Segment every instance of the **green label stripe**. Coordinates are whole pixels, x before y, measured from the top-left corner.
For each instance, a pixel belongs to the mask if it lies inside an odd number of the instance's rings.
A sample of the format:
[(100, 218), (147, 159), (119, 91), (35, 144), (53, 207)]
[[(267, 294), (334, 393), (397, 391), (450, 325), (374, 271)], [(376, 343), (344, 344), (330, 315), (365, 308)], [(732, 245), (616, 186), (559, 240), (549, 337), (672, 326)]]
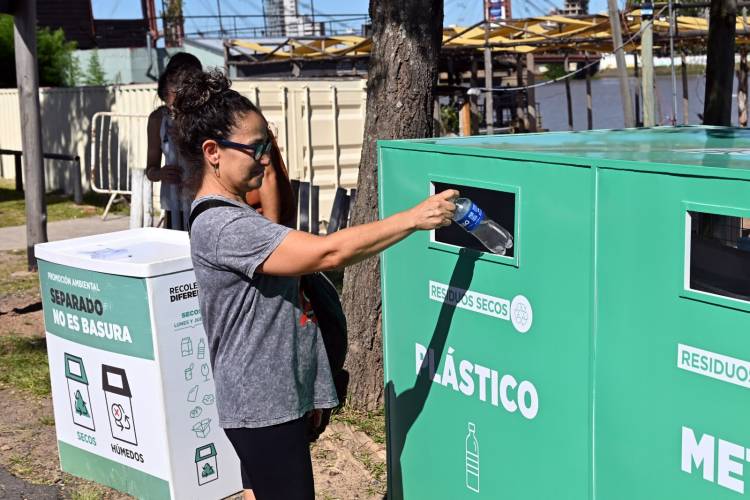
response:
[(46, 330), (50, 333), (79, 344), (102, 350), (145, 359), (154, 359), (153, 343), (145, 279), (82, 270), (39, 260), (39, 273)]
[(96, 482), (130, 494), (137, 498), (158, 500), (170, 498), (169, 482), (154, 476), (73, 446), (58, 440), (61, 468), (64, 471), (76, 476), (91, 480)]

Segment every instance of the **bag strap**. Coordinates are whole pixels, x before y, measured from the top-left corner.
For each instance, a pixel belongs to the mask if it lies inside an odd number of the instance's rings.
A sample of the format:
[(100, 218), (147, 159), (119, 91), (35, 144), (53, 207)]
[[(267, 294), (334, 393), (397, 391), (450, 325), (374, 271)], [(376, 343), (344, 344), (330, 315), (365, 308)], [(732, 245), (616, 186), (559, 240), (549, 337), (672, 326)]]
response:
[(190, 236), (190, 230), (196, 218), (201, 214), (207, 210), (218, 207), (235, 207), (240, 208), (235, 204), (231, 203), (227, 201), (216, 199), (211, 199), (199, 203), (196, 207), (192, 209), (189, 219), (188, 226), (188, 232)]

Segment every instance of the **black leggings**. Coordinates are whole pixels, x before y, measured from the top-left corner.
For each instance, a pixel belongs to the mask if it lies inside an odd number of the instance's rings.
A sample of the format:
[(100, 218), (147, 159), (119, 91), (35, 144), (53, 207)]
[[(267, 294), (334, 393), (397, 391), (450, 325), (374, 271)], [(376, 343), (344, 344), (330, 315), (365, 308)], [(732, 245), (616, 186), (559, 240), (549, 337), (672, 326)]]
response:
[(243, 488), (253, 490), (257, 500), (314, 500), (314, 485), (308, 435), (308, 421), (304, 417), (293, 421), (268, 427), (256, 428), (242, 428), (224, 429), (241, 462)]

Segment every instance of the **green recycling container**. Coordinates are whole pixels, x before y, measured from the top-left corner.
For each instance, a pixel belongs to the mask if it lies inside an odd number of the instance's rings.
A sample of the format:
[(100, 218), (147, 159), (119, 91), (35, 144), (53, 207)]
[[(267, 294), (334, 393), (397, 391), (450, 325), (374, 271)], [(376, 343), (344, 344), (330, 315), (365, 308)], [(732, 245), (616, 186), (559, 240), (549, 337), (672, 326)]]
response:
[(455, 187), (513, 235), (514, 245), (502, 256), (484, 251), (479, 241), (456, 225), (430, 232), (419, 232), (382, 254), (383, 330), (390, 498), (585, 499), (735, 499), (750, 494), (750, 290), (750, 131), (730, 128), (682, 127), (379, 142), (379, 191), (382, 218), (413, 206), (431, 193)]

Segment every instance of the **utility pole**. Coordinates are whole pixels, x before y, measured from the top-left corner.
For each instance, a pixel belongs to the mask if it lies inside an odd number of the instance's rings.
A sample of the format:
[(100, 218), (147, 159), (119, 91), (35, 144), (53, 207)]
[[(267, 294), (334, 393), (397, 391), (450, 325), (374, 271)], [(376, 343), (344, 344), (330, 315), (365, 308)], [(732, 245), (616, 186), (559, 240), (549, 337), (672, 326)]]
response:
[(528, 122), (526, 129), (531, 132), (537, 132), (537, 116), (535, 104), (535, 91), (534, 87), (535, 83), (535, 77), (534, 73), (535, 67), (534, 55), (531, 52), (526, 54), (526, 66), (527, 98), (527, 110), (526, 114)]
[(677, 122), (676, 116), (677, 112), (677, 88), (674, 55), (675, 18), (672, 0), (668, 0), (669, 16), (670, 57), (671, 67), (672, 98), (672, 121), (671, 119), (672, 126), (676, 126)]
[(224, 36), (224, 30), (222, 21), (221, 6), (220, 0), (216, 0), (217, 2), (218, 17), (220, 28), (220, 36), (223, 40)]
[(16, 69), (20, 111), (25, 183), (25, 201), (27, 248), (28, 267), (30, 271), (37, 268), (33, 245), (47, 241), (47, 210), (44, 196), (45, 188), (41, 131), (40, 108), (38, 93), (38, 74), (36, 56), (36, 1), (16, 1), (14, 7), (14, 36)]
[(491, 27), (489, 12), (489, 5), (488, 0), (484, 0), (485, 28), (484, 68), (485, 74), (485, 88), (486, 86), (485, 100), (486, 134), (491, 136), (494, 132), (494, 118), (493, 95), (492, 89), (493, 85), (493, 75), (492, 56), (491, 49), (489, 45), (489, 34)]
[(622, 102), (625, 128), (630, 128), (635, 126), (631, 97), (629, 91), (627, 71), (622, 37), (620, 15), (617, 6), (617, 0), (608, 0), (608, 10), (616, 59)]
[(653, 6), (649, 0), (641, 5), (641, 21), (642, 25), (641, 36), (642, 81), (643, 123), (645, 127), (652, 127), (655, 125), (654, 112), (654, 78), (653, 55)]

